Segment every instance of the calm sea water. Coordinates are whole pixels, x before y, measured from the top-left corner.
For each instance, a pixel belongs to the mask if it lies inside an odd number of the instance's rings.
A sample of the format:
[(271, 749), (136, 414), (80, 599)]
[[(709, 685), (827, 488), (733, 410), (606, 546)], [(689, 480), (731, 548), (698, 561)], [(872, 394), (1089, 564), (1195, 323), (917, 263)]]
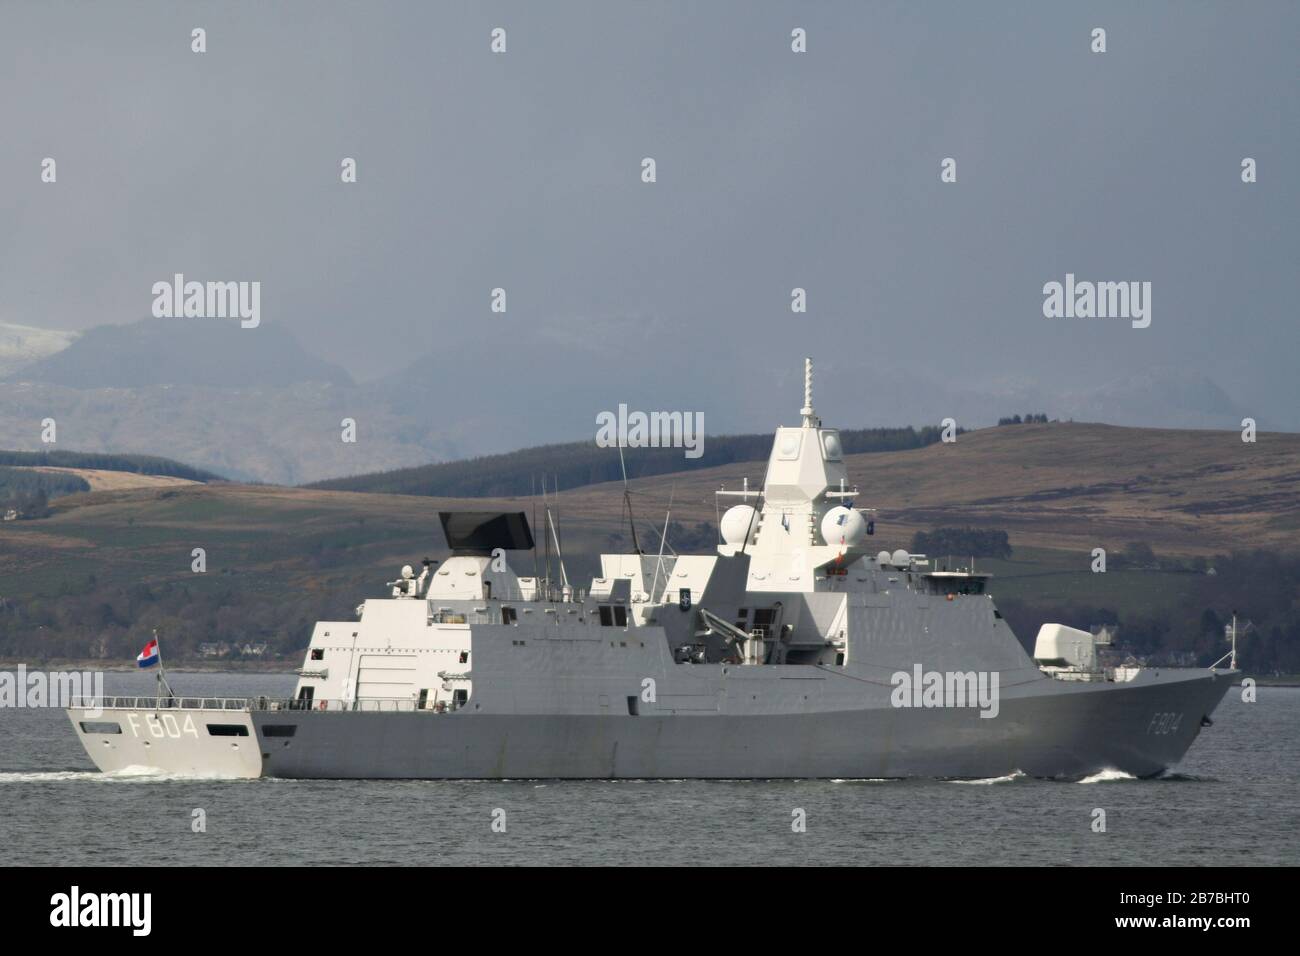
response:
[[(1166, 779), (1143, 781), (1121, 778), (1069, 784), (1014, 778), (975, 782), (909, 781), (379, 782), (357, 781), (214, 781), (160, 777), (111, 777), (94, 772), (62, 711), (0, 710), (0, 865), (519, 864), (886, 864), (1259, 865), (1300, 863), (1300, 688), (1262, 688), (1254, 705), (1231, 692), (1182, 765)], [(288, 675), (174, 674), (170, 681), (182, 695), (289, 695), (295, 679)], [(151, 694), (150, 674), (106, 674), (109, 694)], [(1107, 833), (1092, 832), (1093, 808), (1106, 810)], [(192, 810), (206, 811), (207, 832), (192, 832)], [(806, 811), (807, 832), (791, 832), (794, 809)], [(505, 810), (506, 833), (492, 832), (493, 811)]]

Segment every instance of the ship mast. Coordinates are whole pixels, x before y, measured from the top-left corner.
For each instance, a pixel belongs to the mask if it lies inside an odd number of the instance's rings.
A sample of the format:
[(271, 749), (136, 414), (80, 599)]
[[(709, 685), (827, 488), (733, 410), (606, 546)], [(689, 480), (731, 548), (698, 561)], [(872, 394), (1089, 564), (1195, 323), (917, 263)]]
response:
[(803, 428), (820, 428), (820, 423), (815, 414), (812, 399), (813, 361), (811, 357), (805, 357), (804, 404), (801, 410)]
[(1234, 609), (1232, 616), (1231, 635), (1231, 648), (1230, 669), (1237, 670), (1237, 616)]
[(642, 553), (636, 536), (635, 523), (629, 489), (623, 450), (622, 437), (620, 434), (618, 447), (624, 492), (624, 503), (628, 517), (634, 553), (639, 555)]
[[(570, 586), (563, 558), (557, 520), (553, 517), (551, 506), (546, 507), (546, 517), (555, 546), (562, 586), (567, 600), (567, 596)], [(555, 497), (558, 502), (558, 475), (556, 475), (554, 485)], [(558, 503), (554, 509), (558, 512)], [(548, 563), (548, 577), (549, 575), (549, 561)]]
[(657, 590), (657, 584), (660, 572), (663, 567), (663, 555), (666, 544), (666, 535), (668, 530), (671, 514), (671, 509), (675, 492), (675, 482), (670, 491), (670, 497), (666, 513), (663, 532), (661, 536), (661, 542), (652, 587), (650, 592), (651, 600), (656, 600)]

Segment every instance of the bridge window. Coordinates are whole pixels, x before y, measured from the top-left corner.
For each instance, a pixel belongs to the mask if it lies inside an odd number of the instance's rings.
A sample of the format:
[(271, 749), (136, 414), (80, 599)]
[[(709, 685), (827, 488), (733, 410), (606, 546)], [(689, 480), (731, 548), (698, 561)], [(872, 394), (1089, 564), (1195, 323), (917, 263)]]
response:
[(310, 659), (314, 661), (323, 660), (325, 651), (324, 648), (313, 648), (310, 655)]

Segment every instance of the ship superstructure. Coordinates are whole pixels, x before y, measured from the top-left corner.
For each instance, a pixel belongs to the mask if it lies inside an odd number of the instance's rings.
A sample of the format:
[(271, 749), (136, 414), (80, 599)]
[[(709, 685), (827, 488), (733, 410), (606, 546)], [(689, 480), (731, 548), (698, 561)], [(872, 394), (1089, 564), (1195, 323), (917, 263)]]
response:
[(762, 488), (719, 491), (731, 505), (721, 519), (716, 553), (701, 555), (605, 554), (600, 575), (584, 588), (517, 573), (515, 565), (534, 544), (524, 514), (444, 513), (450, 557), (403, 571), (384, 597), (365, 600), (354, 620), (316, 623), (292, 699), (114, 699), (68, 712), (88, 752), (104, 771), (134, 766), (238, 776), (370, 778), (570, 778), (995, 777), (1018, 771), (1045, 777), (1078, 777), (1109, 768), (1149, 777), (1181, 759), (1238, 672), (1231, 669), (1105, 668), (1098, 663), (1095, 636), (1057, 624), (1043, 625), (1031, 657), (1005, 623), (988, 591), (989, 577), (969, 567), (937, 567), (926, 556), (873, 548), (875, 513), (856, 506), (838, 430), (823, 427), (812, 406), (812, 369), (808, 361), (799, 425), (777, 428)]

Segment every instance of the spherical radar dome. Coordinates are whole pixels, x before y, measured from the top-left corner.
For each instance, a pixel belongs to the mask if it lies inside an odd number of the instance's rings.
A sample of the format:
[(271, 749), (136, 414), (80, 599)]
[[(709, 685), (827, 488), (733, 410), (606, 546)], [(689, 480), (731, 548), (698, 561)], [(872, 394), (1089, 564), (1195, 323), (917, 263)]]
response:
[(756, 510), (751, 506), (743, 504), (731, 507), (722, 515), (720, 530), (723, 540), (727, 545), (739, 546), (746, 542), (747, 534), (749, 544), (754, 544), (758, 523)]
[(822, 536), (827, 545), (852, 548), (861, 544), (866, 535), (866, 522), (860, 512), (841, 506), (836, 506), (828, 511), (823, 517), (821, 524)]

